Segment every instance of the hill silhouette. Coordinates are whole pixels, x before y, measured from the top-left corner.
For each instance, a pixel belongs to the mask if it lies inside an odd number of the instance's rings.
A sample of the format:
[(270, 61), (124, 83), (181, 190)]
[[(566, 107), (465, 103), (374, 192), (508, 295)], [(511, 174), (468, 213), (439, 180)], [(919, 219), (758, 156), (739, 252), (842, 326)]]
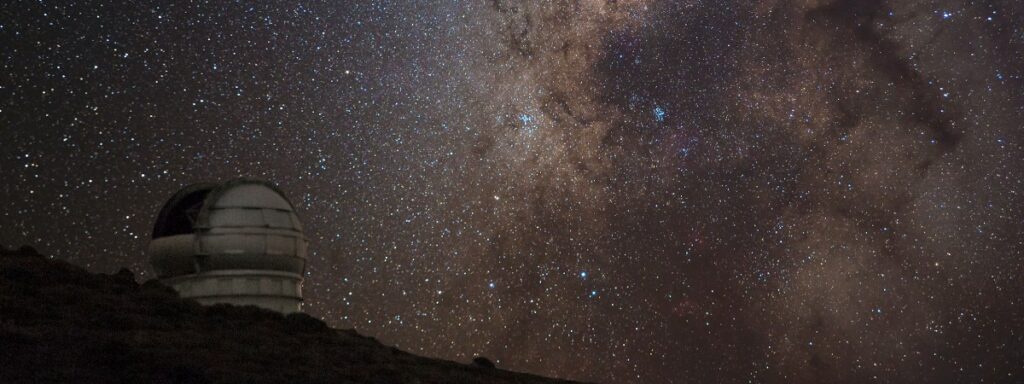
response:
[(124, 269), (112, 275), (91, 273), (69, 263), (44, 257), (28, 246), (17, 250), (0, 249), (0, 382), (64, 382), (259, 383), (282, 382), (335, 383), (570, 383), (565, 381), (495, 369), (486, 358), (471, 365), (417, 356), (388, 346), (350, 330), (336, 330), (317, 319), (301, 313), (285, 315), (253, 307), (202, 306), (193, 301), (180, 299), (175, 291), (154, 280), (139, 285), (130, 271)]

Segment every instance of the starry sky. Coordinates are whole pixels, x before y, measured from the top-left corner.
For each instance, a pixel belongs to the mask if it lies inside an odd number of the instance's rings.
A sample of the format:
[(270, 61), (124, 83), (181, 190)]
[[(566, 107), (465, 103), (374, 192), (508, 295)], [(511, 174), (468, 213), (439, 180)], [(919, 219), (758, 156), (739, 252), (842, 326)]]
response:
[(104, 273), (128, 266), (141, 281), (152, 277), (145, 251), (154, 219), (164, 200), (185, 184), (245, 176), (277, 183), (297, 206), (312, 245), (305, 287), (306, 311), (336, 327), (351, 328), (417, 354), (464, 361), (481, 354), (507, 369), (603, 383), (758, 382), (1019, 382), (1024, 379), (1024, 4), (1017, 1), (768, 0), (764, 1), (395, 1), (300, 2), (16, 1), (0, 10), (0, 245), (32, 244), (42, 252)]

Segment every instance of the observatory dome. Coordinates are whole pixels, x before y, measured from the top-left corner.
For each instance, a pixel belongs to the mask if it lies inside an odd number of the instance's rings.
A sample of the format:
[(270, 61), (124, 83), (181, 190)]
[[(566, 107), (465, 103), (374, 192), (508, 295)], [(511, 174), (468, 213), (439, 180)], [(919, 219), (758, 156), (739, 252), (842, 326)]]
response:
[(166, 202), (158, 215), (149, 249), (151, 263), (159, 279), (179, 292), (182, 297), (195, 299), (203, 304), (225, 303), (239, 305), (253, 305), (285, 313), (300, 311), (302, 275), (305, 269), (308, 242), (292, 205), (278, 188), (267, 182), (249, 179), (235, 179), (220, 183), (206, 183), (189, 185), (177, 192)]

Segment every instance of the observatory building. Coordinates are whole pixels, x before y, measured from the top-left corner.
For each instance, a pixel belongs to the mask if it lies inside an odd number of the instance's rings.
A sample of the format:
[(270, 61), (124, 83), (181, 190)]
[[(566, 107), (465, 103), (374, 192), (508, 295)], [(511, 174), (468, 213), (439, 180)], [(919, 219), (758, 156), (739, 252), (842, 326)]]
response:
[(206, 183), (189, 185), (174, 194), (161, 209), (154, 228), (149, 249), (151, 263), (161, 281), (175, 289), (181, 297), (194, 299), (203, 304), (224, 303), (238, 305), (252, 305), (284, 313), (300, 311), (302, 278), (305, 268), (308, 242), (292, 205), (278, 188), (267, 182), (248, 179), (234, 179), (221, 183)]

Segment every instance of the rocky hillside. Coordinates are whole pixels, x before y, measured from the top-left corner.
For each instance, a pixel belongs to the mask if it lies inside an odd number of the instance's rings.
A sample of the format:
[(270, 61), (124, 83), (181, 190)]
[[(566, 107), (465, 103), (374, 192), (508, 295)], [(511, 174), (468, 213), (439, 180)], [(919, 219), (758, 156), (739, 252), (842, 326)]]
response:
[(351, 331), (330, 329), (321, 321), (304, 314), (283, 315), (251, 307), (214, 306), (206, 307), (179, 298), (173, 290), (154, 281), (138, 284), (127, 269), (112, 275), (90, 273), (74, 265), (40, 256), (31, 247), (0, 252), (0, 382), (62, 382), (253, 383), (268, 382), (341, 383), (564, 383), (568, 382), (490, 368), (487, 363), (469, 365), (412, 355)]

